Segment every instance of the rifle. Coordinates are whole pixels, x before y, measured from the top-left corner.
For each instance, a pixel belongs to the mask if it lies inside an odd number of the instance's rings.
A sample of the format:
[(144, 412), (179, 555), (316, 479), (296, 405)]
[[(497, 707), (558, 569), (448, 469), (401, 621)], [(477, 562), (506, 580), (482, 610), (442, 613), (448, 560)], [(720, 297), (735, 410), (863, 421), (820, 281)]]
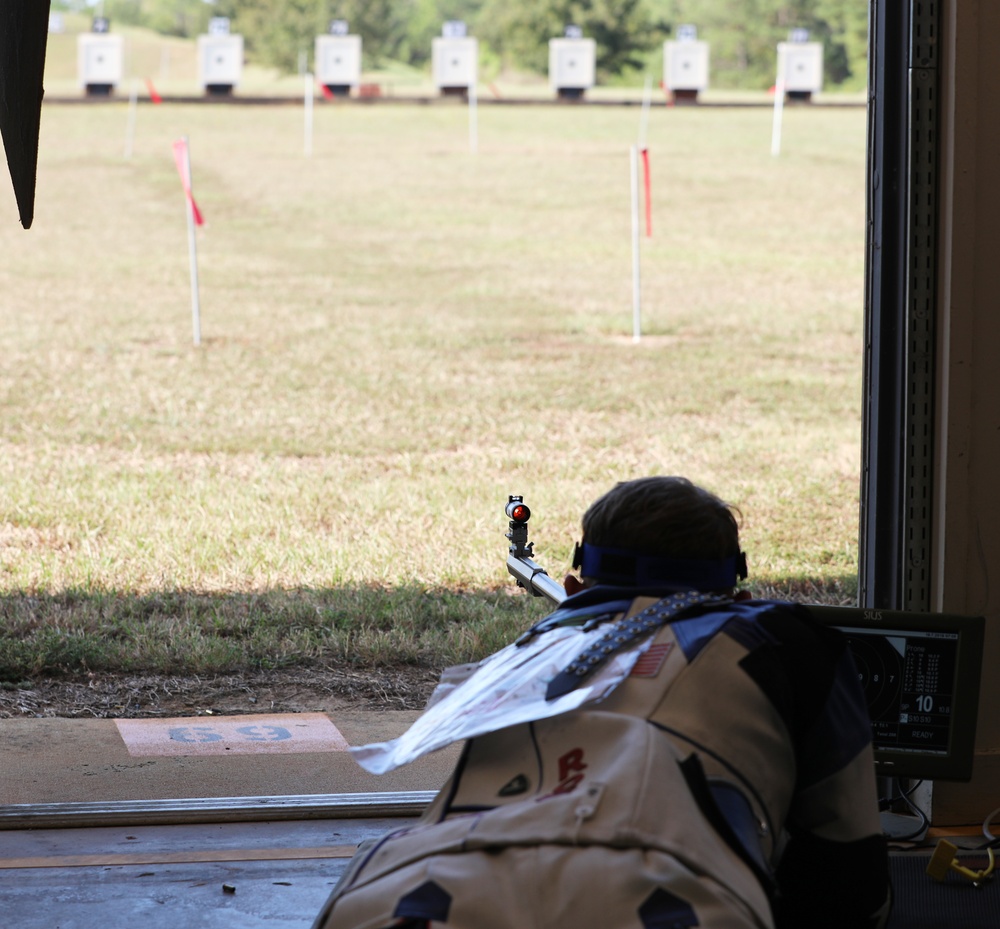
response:
[(546, 571), (533, 560), (533, 542), (528, 542), (528, 533), (527, 524), (530, 517), (530, 509), (523, 503), (523, 496), (511, 494), (504, 511), (510, 521), (506, 537), (510, 542), (507, 560), (507, 567), (510, 574), (516, 579), (518, 586), (526, 589), (534, 596), (544, 596), (558, 606), (567, 596), (563, 587), (549, 577)]

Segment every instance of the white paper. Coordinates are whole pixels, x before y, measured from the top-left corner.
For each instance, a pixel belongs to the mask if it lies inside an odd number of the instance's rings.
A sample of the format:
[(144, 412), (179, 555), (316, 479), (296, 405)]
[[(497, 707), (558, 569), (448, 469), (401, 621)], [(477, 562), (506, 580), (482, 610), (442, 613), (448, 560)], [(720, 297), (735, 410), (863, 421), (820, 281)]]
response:
[(545, 699), (547, 685), (579, 655), (608, 631), (607, 624), (588, 631), (575, 627), (564, 627), (543, 633), (521, 646), (510, 645), (484, 660), (463, 679), (470, 666), (460, 666), (446, 671), (425, 712), (401, 737), (388, 742), (352, 747), (351, 752), (360, 765), (371, 773), (382, 774), (413, 761), (423, 755), (457, 742), (517, 724), (553, 717), (606, 697), (627, 675), (649, 645), (652, 634), (609, 658), (601, 668), (574, 690), (551, 701)]

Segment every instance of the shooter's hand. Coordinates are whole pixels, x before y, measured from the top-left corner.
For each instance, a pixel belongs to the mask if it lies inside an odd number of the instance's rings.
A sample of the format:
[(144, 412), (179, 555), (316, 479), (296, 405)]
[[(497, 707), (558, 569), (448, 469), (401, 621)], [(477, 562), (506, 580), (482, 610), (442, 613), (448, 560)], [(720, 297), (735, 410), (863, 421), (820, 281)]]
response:
[(566, 575), (564, 579), (563, 585), (568, 597), (585, 590), (585, 583), (575, 576), (573, 575)]

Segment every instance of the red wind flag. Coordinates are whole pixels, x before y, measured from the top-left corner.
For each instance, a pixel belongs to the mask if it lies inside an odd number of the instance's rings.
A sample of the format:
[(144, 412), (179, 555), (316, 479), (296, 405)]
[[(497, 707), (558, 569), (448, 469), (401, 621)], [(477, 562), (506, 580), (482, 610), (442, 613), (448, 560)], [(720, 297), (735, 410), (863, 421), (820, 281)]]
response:
[(189, 161), (187, 139), (180, 139), (173, 143), (174, 158), (186, 197), (191, 209), (195, 223), (201, 227), (204, 223), (204, 219), (194, 199), (191, 187), (191, 180), (189, 170)]
[(162, 98), (155, 88), (150, 78), (146, 78), (145, 82), (151, 101), (155, 104), (162, 103)]
[(646, 232), (647, 238), (652, 236), (651, 188), (651, 181), (649, 155), (648, 148), (644, 147), (641, 151), (643, 163), (644, 179)]
[(320, 83), (321, 92), (326, 99), (335, 99), (335, 96), (329, 86), (323, 83)]

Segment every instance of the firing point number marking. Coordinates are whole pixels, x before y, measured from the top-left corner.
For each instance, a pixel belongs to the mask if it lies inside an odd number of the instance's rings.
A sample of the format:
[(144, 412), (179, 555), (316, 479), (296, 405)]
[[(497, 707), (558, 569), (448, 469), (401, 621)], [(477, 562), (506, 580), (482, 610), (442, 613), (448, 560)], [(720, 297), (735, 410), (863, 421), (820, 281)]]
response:
[[(223, 741), (224, 736), (208, 726), (187, 726), (170, 728), (169, 737), (171, 741), (186, 743), (206, 743)], [(292, 734), (286, 728), (279, 726), (245, 726), (234, 729), (241, 738), (236, 741), (261, 742), (274, 742), (287, 740), (292, 738)]]

